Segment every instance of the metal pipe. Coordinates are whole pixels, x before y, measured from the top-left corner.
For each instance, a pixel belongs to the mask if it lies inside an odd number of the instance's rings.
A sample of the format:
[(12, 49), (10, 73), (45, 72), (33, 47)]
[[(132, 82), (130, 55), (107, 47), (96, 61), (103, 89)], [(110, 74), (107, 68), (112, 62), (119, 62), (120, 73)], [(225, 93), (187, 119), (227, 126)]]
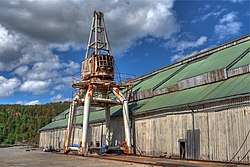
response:
[(96, 42), (95, 47), (95, 54), (99, 54), (97, 52), (97, 47), (98, 39), (97, 34), (98, 36), (98, 30), (97, 25), (98, 15), (96, 11), (95, 14), (95, 44)]
[(125, 134), (125, 140), (127, 144), (127, 145), (131, 150), (131, 137), (130, 133), (129, 120), (129, 114), (128, 103), (126, 99), (123, 104), (123, 118), (124, 122)]
[(93, 96), (95, 90), (95, 86), (91, 85), (88, 88), (87, 92), (85, 96), (84, 105), (84, 110), (83, 123), (82, 140), (81, 153), (82, 155), (86, 155), (87, 153), (87, 135), (89, 120), (89, 115), (90, 107)]
[(192, 124), (193, 138), (193, 153), (194, 157), (192, 158), (196, 159), (196, 155), (195, 144), (196, 144), (195, 139), (195, 129), (194, 125), (195, 127), (194, 122), (194, 110), (192, 109), (191, 108), (192, 112)]
[(114, 100), (103, 98), (93, 98), (93, 101), (106, 103), (117, 104), (122, 104), (119, 102)]
[(92, 22), (91, 30), (89, 36), (88, 45), (85, 55), (85, 60), (87, 60), (89, 54), (89, 50), (91, 46), (90, 42), (91, 44), (91, 41), (94, 28), (94, 23), (95, 17), (93, 17)]
[(69, 144), (71, 136), (72, 128), (72, 119), (74, 108), (74, 101), (72, 101), (72, 103), (70, 105), (70, 109), (68, 119), (68, 123), (66, 133), (66, 137), (64, 149), (64, 153), (67, 153), (68, 152)]
[(125, 141), (127, 145), (128, 148), (127, 153), (127, 154), (131, 154), (132, 153), (131, 140), (130, 130), (129, 123), (129, 113), (128, 102), (125, 98), (121, 92), (119, 88), (114, 87), (113, 89), (112, 87), (112, 91), (114, 94), (120, 101), (123, 105), (123, 119), (124, 123), (125, 137)]
[(192, 121), (192, 125), (193, 139), (193, 159), (196, 159), (196, 155), (195, 144), (196, 144), (195, 139), (195, 131), (194, 116), (194, 111), (188, 104), (187, 106), (192, 112), (191, 111)]

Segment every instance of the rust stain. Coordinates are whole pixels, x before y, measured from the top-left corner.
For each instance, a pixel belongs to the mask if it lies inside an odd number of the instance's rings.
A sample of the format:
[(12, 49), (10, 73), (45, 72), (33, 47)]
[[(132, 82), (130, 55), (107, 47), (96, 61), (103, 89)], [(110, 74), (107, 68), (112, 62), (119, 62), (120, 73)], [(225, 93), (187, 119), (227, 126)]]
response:
[(87, 99), (91, 99), (92, 98), (94, 93), (95, 87), (94, 85), (89, 85), (88, 90), (86, 95)]

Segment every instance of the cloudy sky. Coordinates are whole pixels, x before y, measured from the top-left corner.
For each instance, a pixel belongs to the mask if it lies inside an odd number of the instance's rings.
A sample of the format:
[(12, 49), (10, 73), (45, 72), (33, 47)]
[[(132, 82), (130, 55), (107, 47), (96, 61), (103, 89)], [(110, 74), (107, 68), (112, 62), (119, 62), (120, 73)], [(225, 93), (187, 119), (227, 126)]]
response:
[(233, 40), (245, 35), (249, 34), (250, 0), (244, 0), (154, 0), (42, 0), (1, 0), (0, 7), (0, 104), (23, 104), (27, 105), (40, 104), (64, 100), (70, 100), (72, 96), (71, 79), (73, 75), (80, 72), (81, 61), (83, 60), (94, 9), (104, 12), (107, 29), (113, 55), (120, 72), (140, 76), (152, 71), (180, 60), (205, 50)]

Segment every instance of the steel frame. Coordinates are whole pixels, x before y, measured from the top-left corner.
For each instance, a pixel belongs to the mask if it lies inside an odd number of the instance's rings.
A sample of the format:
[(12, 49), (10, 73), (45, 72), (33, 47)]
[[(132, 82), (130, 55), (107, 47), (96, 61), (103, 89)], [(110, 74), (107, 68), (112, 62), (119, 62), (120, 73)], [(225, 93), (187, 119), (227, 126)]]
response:
[[(67, 129), (66, 133), (66, 137), (64, 149), (64, 153), (68, 153), (71, 151), (78, 151), (79, 154), (83, 155), (87, 155), (88, 151), (87, 135), (89, 122), (90, 106), (101, 107), (105, 109), (106, 133), (106, 145), (110, 145), (110, 135), (109, 137), (110, 129), (110, 107), (117, 105), (122, 105), (122, 108), (125, 132), (125, 147), (123, 147), (124, 152), (128, 154), (132, 154), (131, 141), (130, 129), (129, 124), (129, 114), (128, 101), (122, 93), (121, 89), (129, 87), (125, 84), (117, 84), (114, 80), (114, 58), (110, 55), (110, 51), (108, 39), (104, 21), (104, 14), (101, 12), (94, 11), (93, 19), (89, 37), (87, 51), (86, 49), (85, 59), (82, 63), (82, 70), (81, 79), (78, 81), (74, 81), (72, 87), (79, 92), (74, 96), (74, 97), (70, 106)], [(82, 140), (80, 144), (80, 148), (73, 146), (74, 142), (74, 128), (76, 120), (76, 111), (79, 106), (84, 106), (83, 115)], [(116, 99), (116, 100), (109, 98), (113, 95)]]

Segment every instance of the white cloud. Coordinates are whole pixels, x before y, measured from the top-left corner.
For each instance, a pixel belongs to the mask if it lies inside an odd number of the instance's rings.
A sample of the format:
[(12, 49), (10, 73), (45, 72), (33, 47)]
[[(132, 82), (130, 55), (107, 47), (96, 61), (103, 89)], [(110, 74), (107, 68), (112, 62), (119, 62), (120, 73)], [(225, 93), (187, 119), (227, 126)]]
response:
[(29, 101), (28, 102), (25, 100), (23, 101), (19, 100), (15, 103), (17, 104), (24, 105), (33, 105), (40, 104), (40, 101), (39, 100), (35, 100)]
[(8, 79), (2, 76), (0, 76), (0, 97), (8, 97), (12, 95), (16, 89), (20, 86), (21, 82), (21, 81), (16, 78), (12, 78)]
[[(57, 0), (53, 1), (49, 0), (37, 1), (25, 1), (17, 0), (15, 1), (1, 1), (0, 10), (0, 71), (6, 71), (13, 75), (17, 75), (22, 82), (17, 89), (24, 92), (30, 92), (34, 94), (46, 93), (51, 88), (60, 89), (55, 85), (62, 85), (71, 86), (72, 74), (80, 72), (80, 64), (76, 62), (55, 55), (54, 50), (60, 51), (75, 50), (81, 50), (87, 42), (92, 19), (92, 14), (95, 9), (104, 12), (108, 34), (112, 49), (114, 55), (120, 55), (135, 45), (139, 38), (149, 36), (156, 39), (168, 39), (171, 35), (179, 30), (179, 29), (173, 9), (174, 0), (163, 1), (139, 0), (126, 0), (128, 1), (106, 0), (97, 3), (94, 1), (74, 1), (76, 0), (61, 1)], [(11, 90), (9, 95), (14, 94)], [(63, 8), (68, 10), (60, 10)]]
[(231, 12), (225, 15), (220, 19), (218, 24), (216, 25), (215, 26), (215, 32), (219, 37), (221, 39), (227, 36), (234, 35), (239, 33), (243, 23), (236, 21), (237, 17), (237, 13), (235, 12)]
[(176, 54), (172, 57), (171, 58), (171, 62), (177, 62), (181, 60), (185, 59), (194, 55), (198, 53), (199, 52), (195, 51), (189, 54)]
[(68, 63), (64, 63), (63, 66), (64, 64), (64, 71), (63, 72), (67, 74), (73, 74), (80, 71), (81, 70), (80, 67), (79, 63), (74, 62), (72, 61), (68, 61)]
[(176, 48), (176, 51), (182, 51), (186, 49), (190, 49), (198, 47), (202, 45), (207, 41), (207, 37), (206, 36), (202, 36), (200, 37), (195, 41), (178, 41), (175, 39), (170, 40), (166, 45), (168, 47)]
[(11, 34), (6, 28), (1, 25), (0, 26), (0, 46), (2, 49), (1, 48), (0, 52), (3, 52), (2, 48), (3, 49), (17, 50), (18, 48), (19, 43), (18, 39), (19, 41), (19, 36), (16, 34)]
[(14, 72), (16, 74), (20, 76), (24, 76), (27, 72), (29, 68), (27, 67), (29, 66), (21, 66), (17, 68), (16, 68)]
[(51, 100), (51, 101), (55, 102), (62, 101), (68, 101), (72, 100), (69, 98), (65, 98), (62, 94), (58, 94), (58, 95), (52, 97)]
[(61, 90), (65, 88), (66, 86), (64, 84), (61, 84), (57, 85), (52, 89), (57, 90)]
[(234, 12), (230, 12), (232, 13), (229, 13), (223, 16), (219, 21), (222, 25), (222, 23), (232, 22), (237, 18), (236, 15), (238, 13)]
[(210, 48), (206, 48), (198, 51), (192, 51), (191, 53), (185, 54), (182, 52), (178, 54), (176, 54), (172, 57), (171, 58), (171, 62), (177, 62), (183, 60), (187, 58), (195, 55), (209, 49)]
[(74, 42), (68, 42), (61, 44), (57, 43), (53, 43), (49, 45), (49, 48), (52, 49), (56, 49), (57, 51), (61, 51), (61, 52), (70, 50), (71, 49), (78, 51), (82, 48), (82, 44), (78, 44)]
[(207, 4), (205, 4), (205, 6), (201, 8), (198, 9), (199, 13), (198, 12), (197, 17), (196, 17), (190, 22), (195, 24), (202, 22), (203, 22), (209, 19), (211, 20), (212, 19), (218, 18), (220, 16), (227, 10), (221, 7), (223, 6), (217, 5), (212, 7), (211, 5)]
[(202, 7), (198, 8), (198, 11), (205, 11), (211, 8), (211, 5), (209, 4), (205, 4), (204, 7)]
[(43, 62), (39, 62), (35, 63), (34, 64), (31, 70), (28, 72), (27, 77), (28, 79), (35, 80), (44, 80), (52, 78), (58, 77), (59, 75), (58, 71), (62, 66), (59, 61), (47, 61)]
[[(16, 67), (17, 60), (20, 55), (19, 51), (21, 43), (20, 41), (20, 37), (17, 33), (13, 32), (11, 32), (4, 27), (0, 24), (0, 63), (0, 71), (4, 71), (11, 70)], [(9, 62), (13, 62), (14, 63), (9, 63)]]
[(191, 23), (203, 22), (204, 21), (211, 17), (215, 17), (216, 18), (220, 16), (225, 10), (226, 9), (222, 9), (218, 11), (214, 11), (206, 14), (202, 16), (197, 19), (192, 20)]
[(240, 3), (247, 0), (225, 0), (228, 1), (235, 3)]
[[(16, 49), (19, 53), (17, 57), (13, 56), (13, 54), (7, 55), (2, 55), (0, 50), (0, 57), (2, 56), (3, 58), (0, 59), (0, 71), (10, 71), (14, 68), (12, 74), (17, 75), (21, 78), (23, 82), (19, 90), (26, 92), (30, 92), (34, 94), (39, 94), (47, 92), (48, 88), (54, 84), (66, 84), (65, 78), (71, 78), (72, 73), (80, 72), (80, 64), (73, 61), (64, 62), (60, 60), (58, 56), (53, 54), (51, 50), (50, 46), (28, 38), (20, 34), (18, 36), (18, 40), (22, 40), (22, 44)], [(5, 46), (3, 41), (8, 37), (12, 38), (12, 36), (8, 30), (4, 27), (0, 25), (0, 29), (2, 30), (2, 35), (4, 40), (0, 39), (2, 43), (1, 46), (7, 48), (7, 47), (12, 48), (8, 45), (14, 44), (14, 42), (10, 43)], [(8, 96), (14, 94), (10, 90)], [(12, 31), (13, 34), (18, 34), (14, 31)], [(10, 57), (8, 59), (4, 57)], [(5, 66), (1, 66), (2, 63)], [(71, 86), (70, 84), (67, 85)]]
[(124, 1), (110, 0), (106, 0), (96, 3), (96, 1), (74, 1), (76, 0), (58, 1), (45, 0), (41, 1), (15, 1), (17, 2), (14, 6), (11, 1), (5, 1), (1, 2), (0, 11), (0, 19), (4, 24), (18, 32), (27, 36), (33, 39), (43, 41), (59, 50), (65, 51), (70, 47), (79, 46), (83, 44), (86, 45), (88, 39), (89, 31), (92, 19), (92, 14), (94, 10), (104, 11), (107, 28), (112, 50), (119, 54), (132, 46), (134, 41), (139, 38), (149, 35), (158, 37), (167, 38), (174, 33), (179, 30), (179, 27), (172, 9), (173, 8), (174, 0), (163, 1), (139, 0), (130, 0)]
[(189, 54), (176, 54), (172, 57), (171, 58), (171, 62), (177, 62), (192, 56), (198, 53), (199, 52), (195, 51)]
[(48, 91), (48, 88), (50, 84), (50, 81), (40, 81), (32, 80), (28, 80), (24, 82), (20, 87), (20, 91), (26, 92), (30, 92), (34, 94), (40, 94), (44, 93)]
[(32, 100), (34, 101), (26, 102), (25, 105), (33, 105), (40, 104), (39, 100)]
[(22, 105), (23, 103), (23, 101), (19, 100), (15, 103), (18, 104)]

